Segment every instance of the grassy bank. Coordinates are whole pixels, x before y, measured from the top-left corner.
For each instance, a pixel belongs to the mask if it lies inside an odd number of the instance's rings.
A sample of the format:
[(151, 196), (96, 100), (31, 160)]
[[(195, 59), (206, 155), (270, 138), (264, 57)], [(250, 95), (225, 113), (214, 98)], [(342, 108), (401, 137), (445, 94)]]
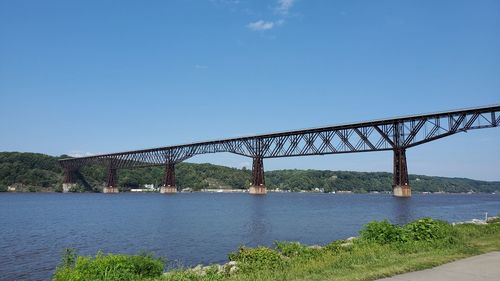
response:
[(468, 224), (454, 225), (430, 219), (421, 219), (403, 226), (393, 225), (385, 221), (368, 223), (362, 230), (359, 237), (350, 241), (344, 240), (336, 241), (324, 246), (311, 247), (293, 242), (276, 242), (274, 247), (241, 248), (229, 255), (230, 263), (223, 266), (200, 267), (192, 269), (179, 269), (162, 275), (163, 261), (154, 257), (145, 255), (139, 256), (99, 255), (94, 258), (88, 257), (77, 257), (73, 254), (65, 255), (64, 261), (54, 275), (54, 280), (211, 280), (239, 280), (243, 281), (266, 280), (372, 280), (405, 272), (427, 268), (458, 259), (500, 249), (500, 220), (493, 221), (486, 225), (476, 225)]

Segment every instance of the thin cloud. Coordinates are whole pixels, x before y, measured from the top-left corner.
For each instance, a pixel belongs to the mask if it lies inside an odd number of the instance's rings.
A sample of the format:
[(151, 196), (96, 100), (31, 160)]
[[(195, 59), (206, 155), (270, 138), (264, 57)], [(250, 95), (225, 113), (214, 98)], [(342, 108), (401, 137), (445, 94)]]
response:
[(280, 26), (284, 24), (285, 22), (285, 20), (281, 19), (279, 20), (274, 22), (276, 26)]
[(295, 2), (295, 0), (278, 0), (278, 4), (276, 9), (278, 13), (285, 15), (288, 14), (289, 10), (291, 9)]
[(275, 25), (275, 23), (271, 21), (268, 21), (260, 20), (258, 21), (249, 23), (247, 26), (247, 28), (248, 28), (255, 31), (263, 31), (272, 29)]
[(247, 27), (248, 28), (254, 31), (262, 31), (269, 30), (282, 25), (286, 22), (283, 18), (286, 18), (290, 10), (295, 3), (296, 0), (277, 0), (276, 13), (280, 14), (281, 19), (270, 21), (259, 20), (248, 24)]
[(208, 66), (204, 65), (195, 64), (197, 65), (193, 66), (196, 68), (194, 69), (208, 69)]

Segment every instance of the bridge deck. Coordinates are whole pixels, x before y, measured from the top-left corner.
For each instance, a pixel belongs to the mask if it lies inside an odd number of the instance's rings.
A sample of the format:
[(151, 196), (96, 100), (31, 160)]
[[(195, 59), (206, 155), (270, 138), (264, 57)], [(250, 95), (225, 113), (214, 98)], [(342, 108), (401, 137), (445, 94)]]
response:
[[(463, 116), (479, 114), (492, 113), (492, 117), (484, 117), (485, 122), (484, 126), (478, 125), (467, 129), (487, 127), (493, 127), (500, 122), (497, 118), (500, 117), (500, 105), (487, 106), (437, 112), (404, 116), (399, 117), (373, 120), (354, 123), (349, 123), (320, 127), (316, 127), (296, 130), (276, 132), (257, 135), (206, 141), (153, 148), (126, 151), (81, 157), (62, 159), (61, 163), (78, 161), (87, 159), (106, 158), (117, 156), (132, 154), (165, 151), (189, 147), (195, 147), (220, 144), (234, 142), (245, 142), (256, 140), (260, 140), (301, 135), (306, 135), (332, 131), (330, 132), (354, 129), (358, 129), (370, 127), (374, 128), (388, 125), (401, 124), (414, 121), (431, 120), (439, 120), (443, 118), (449, 118), (455, 116)], [(385, 147), (385, 149), (369, 149), (372, 150), (391, 150), (393, 147)], [(341, 151), (344, 152), (361, 152), (354, 149), (350, 151)], [(266, 158), (273, 156), (262, 155)], [(295, 155), (282, 155), (285, 156), (297, 156)], [(448, 130), (445, 127), (440, 129)], [(242, 154), (245, 156), (253, 156), (249, 155)], [(325, 150), (325, 154), (329, 154)], [(273, 157), (281, 157), (277, 155)], [(342, 153), (340, 151), (335, 153)], [(320, 151), (318, 154), (322, 154)]]

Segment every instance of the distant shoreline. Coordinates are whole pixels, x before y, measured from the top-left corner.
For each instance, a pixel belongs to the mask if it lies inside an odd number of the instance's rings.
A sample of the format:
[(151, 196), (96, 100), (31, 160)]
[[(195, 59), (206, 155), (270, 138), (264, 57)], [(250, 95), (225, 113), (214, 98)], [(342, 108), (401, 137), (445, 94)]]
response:
[[(340, 195), (359, 194), (384, 195), (389, 195), (393, 193), (389, 191), (356, 192), (352, 191), (321, 192), (306, 190), (294, 191), (282, 190), (278, 190), (268, 189), (267, 192), (270, 193), (299, 193), (322, 194)], [(248, 189), (203, 189), (205, 190), (189, 191), (178, 191), (178, 193), (222, 193), (226, 194), (233, 193), (248, 193)], [(471, 195), (478, 194), (484, 194), (497, 195), (496, 191), (492, 193), (486, 192), (425, 192), (413, 191), (413, 194), (426, 195), (453, 194)], [(42, 191), (44, 190), (36, 191), (26, 191), (8, 190), (10, 191), (0, 192), (0, 194), (5, 193), (64, 193), (57, 191), (50, 190)], [(143, 190), (139, 191), (127, 190), (129, 191), (121, 191), (118, 193), (159, 193), (159, 190), (151, 191), (147, 191)], [(101, 192), (93, 192), (88, 191), (84, 192), (66, 192), (69, 193), (103, 193)]]
[[(388, 172), (362, 172), (348, 171), (283, 169), (265, 172), (265, 185), (270, 193), (278, 189), (278, 193), (293, 190), (301, 192), (371, 193), (392, 193), (393, 175)], [(33, 153), (0, 152), (0, 192), (12, 190), (27, 192), (63, 192), (63, 172), (58, 161), (59, 157)], [(251, 185), (251, 171), (247, 169), (240, 169), (210, 164), (183, 163), (176, 165), (176, 180), (175, 184), (180, 190), (205, 190), (209, 192), (242, 192)], [(500, 193), (500, 181), (483, 181), (464, 178), (417, 175), (409, 174), (409, 183), (414, 193), (431, 192), (466, 193), (470, 192), (485, 193)], [(148, 167), (133, 170), (127, 169), (121, 169), (117, 175), (119, 180), (114, 184), (123, 190), (138, 189), (136, 190), (151, 189), (162, 185), (164, 181), (164, 167)], [(106, 183), (107, 172), (106, 167), (99, 165), (91, 165), (82, 170), (78, 177), (71, 180), (75, 185), (71, 190), (77, 192), (99, 192)]]

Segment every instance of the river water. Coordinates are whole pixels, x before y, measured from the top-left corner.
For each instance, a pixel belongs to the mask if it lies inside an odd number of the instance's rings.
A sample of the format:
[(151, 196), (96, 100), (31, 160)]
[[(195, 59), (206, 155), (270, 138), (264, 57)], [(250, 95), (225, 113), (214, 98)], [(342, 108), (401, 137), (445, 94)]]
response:
[(69, 247), (77, 249), (80, 255), (93, 255), (98, 251), (130, 254), (146, 251), (168, 258), (170, 266), (191, 266), (197, 264), (221, 263), (226, 261), (228, 253), (237, 249), (239, 245), (271, 245), (276, 240), (298, 241), (309, 244), (322, 244), (356, 235), (363, 224), (373, 220), (389, 219), (393, 223), (402, 224), (421, 217), (428, 216), (454, 222), (484, 217), (486, 211), (491, 215), (500, 214), (500, 195), (479, 194), (471, 195), (462, 194), (416, 195), (410, 198), (397, 198), (384, 194), (341, 194), (285, 193), (272, 193), (265, 196), (252, 196), (248, 194), (195, 193), (168, 195), (148, 193), (140, 194), (127, 193), (117, 194), (82, 194), (0, 193), (0, 280), (47, 280), (51, 277), (64, 249)]

